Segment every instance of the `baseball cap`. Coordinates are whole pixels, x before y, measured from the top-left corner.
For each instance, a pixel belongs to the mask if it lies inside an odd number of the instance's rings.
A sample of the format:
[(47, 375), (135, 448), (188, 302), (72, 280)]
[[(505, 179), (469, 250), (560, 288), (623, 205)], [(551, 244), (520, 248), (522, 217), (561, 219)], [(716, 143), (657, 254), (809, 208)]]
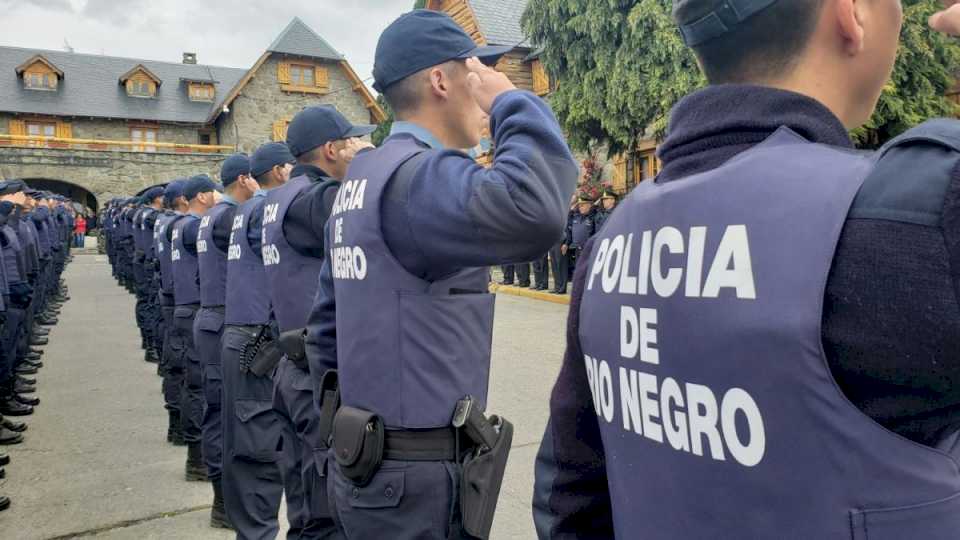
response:
[[(674, 0), (673, 14), (678, 24), (685, 43), (691, 47), (700, 45), (732, 31), (739, 25), (754, 15), (776, 3), (779, 0)], [(677, 16), (678, 11), (684, 7), (684, 18)]]

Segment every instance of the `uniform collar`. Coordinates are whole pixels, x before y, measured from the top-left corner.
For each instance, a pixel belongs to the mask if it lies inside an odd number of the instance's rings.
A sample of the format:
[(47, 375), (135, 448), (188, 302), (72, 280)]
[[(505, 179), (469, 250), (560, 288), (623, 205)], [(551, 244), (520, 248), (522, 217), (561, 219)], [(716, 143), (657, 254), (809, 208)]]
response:
[(260, 188), (262, 189), (259, 189), (254, 193), (253, 198), (266, 197), (267, 195), (267, 190)]
[(238, 206), (238, 202), (233, 198), (225, 193), (222, 196), (222, 197), (220, 202), (232, 206)]
[(409, 134), (432, 149), (445, 149), (444, 145), (427, 129), (414, 123), (406, 121), (395, 121), (392, 127), (390, 135), (405, 134)]
[(301, 176), (307, 176), (312, 181), (322, 180), (331, 177), (325, 171), (318, 167), (310, 164), (303, 163), (297, 164), (291, 172), (291, 179)]

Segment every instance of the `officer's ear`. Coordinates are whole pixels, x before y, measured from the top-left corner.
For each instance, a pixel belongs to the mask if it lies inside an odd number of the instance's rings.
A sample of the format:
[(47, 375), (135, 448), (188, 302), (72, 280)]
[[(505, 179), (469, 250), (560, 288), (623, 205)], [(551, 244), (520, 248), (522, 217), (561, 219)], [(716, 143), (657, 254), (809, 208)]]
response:
[(864, 48), (864, 15), (863, 10), (866, 9), (865, 4), (862, 0), (837, 0), (834, 4), (834, 10), (837, 27), (843, 40), (845, 52), (850, 56), (854, 56), (862, 52)]

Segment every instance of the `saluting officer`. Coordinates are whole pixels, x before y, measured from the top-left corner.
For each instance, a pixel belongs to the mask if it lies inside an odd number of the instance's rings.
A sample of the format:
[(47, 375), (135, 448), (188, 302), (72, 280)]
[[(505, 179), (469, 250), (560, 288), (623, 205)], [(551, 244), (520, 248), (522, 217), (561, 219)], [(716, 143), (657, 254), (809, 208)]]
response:
[[(855, 152), (848, 133), (869, 120), (894, 65), (902, 20), (901, 1), (807, 0), (688, 0), (674, 3), (674, 16), (712, 86), (683, 98), (672, 111), (669, 135), (658, 151), (664, 166), (656, 180), (636, 187), (588, 246), (575, 276), (567, 353), (551, 402), (551, 417), (537, 461), (534, 509), (539, 538), (955, 538), (960, 530), (958, 460), (960, 304), (950, 261), (960, 261), (960, 233), (960, 182), (957, 178), (959, 122), (944, 119), (918, 126), (871, 157)], [(932, 19), (937, 27), (960, 29), (960, 5)]]
[(187, 179), (178, 179), (169, 183), (164, 190), (164, 202), (166, 210), (162, 216), (158, 217), (156, 224), (156, 248), (159, 263), (160, 285), (158, 295), (162, 324), (162, 345), (160, 353), (160, 373), (163, 378), (162, 386), (165, 405), (169, 418), (167, 437), (169, 443), (180, 446), (186, 444), (183, 438), (180, 403), (180, 391), (183, 378), (183, 367), (178, 358), (179, 344), (175, 351), (176, 331), (174, 326), (175, 298), (175, 274), (171, 255), (172, 249), (172, 233), (177, 222), (185, 218), (189, 206), (184, 196), (184, 189)]
[[(288, 184), (268, 192), (265, 203), (262, 252), (276, 324), (281, 334), (295, 337), (300, 344), (318, 284), (317, 278), (325, 255), (324, 229), (338, 189), (350, 162), (357, 151), (372, 146), (358, 139), (374, 132), (375, 126), (364, 125), (354, 126), (331, 105), (306, 108), (295, 116), (287, 129), (287, 144), (297, 161)], [(337, 532), (328, 507), (326, 483), (326, 464), (332, 412), (322, 414), (314, 404), (314, 391), (318, 396), (318, 405), (335, 406), (334, 400), (323, 404), (324, 388), (314, 389), (304, 355), (294, 353), (286, 356), (279, 364), (275, 378), (274, 406), (300, 440), (302, 476), (307, 519), (300, 538), (329, 538)]]
[(150, 330), (150, 339), (145, 356), (146, 361), (158, 364), (158, 374), (160, 374), (160, 359), (162, 348), (162, 318), (159, 293), (160, 287), (158, 242), (157, 241), (157, 220), (164, 215), (164, 195), (166, 184), (161, 184), (152, 188), (148, 191), (147, 196), (151, 208), (143, 218), (143, 225), (147, 239), (145, 255), (145, 271), (147, 284), (146, 297), (146, 317), (148, 326)]
[(605, 188), (602, 193), (598, 202), (599, 206), (596, 212), (594, 221), (595, 225), (595, 231), (598, 233), (606, 221), (616, 208), (618, 201), (618, 195), (610, 188)]
[[(295, 159), (284, 143), (267, 143), (258, 148), (251, 158), (251, 172), (260, 187), (251, 199), (238, 207), (234, 216), (228, 251), (225, 322), (221, 360), (224, 377), (223, 412), (224, 427), (223, 488), (227, 514), (241, 539), (273, 539), (279, 528), (277, 516), (285, 484), (297, 483), (291, 468), (281, 457), (297, 455), (297, 440), (290, 434), (286, 434), (272, 405), (273, 368), (258, 365), (261, 349), (276, 333), (271, 327), (271, 306), (261, 251), (263, 212), (267, 191), (281, 186), (287, 181)], [(302, 487), (292, 487), (287, 490), (288, 519), (295, 536), (303, 526)]]
[(136, 249), (135, 264), (137, 283), (136, 319), (141, 330), (142, 344), (145, 354), (144, 359), (148, 362), (158, 362), (159, 359), (154, 347), (157, 314), (152, 307), (155, 299), (151, 296), (153, 277), (153, 259), (152, 252), (155, 217), (150, 217), (161, 208), (163, 197), (163, 188), (156, 186), (146, 189), (141, 198), (143, 205), (136, 213), (134, 219), (134, 240)]
[[(376, 85), (394, 110), (398, 119), (383, 147), (356, 154), (336, 198), (328, 227), (328, 251), (307, 336), (311, 377), (320, 377), (328, 370), (338, 368), (342, 403), (335, 421), (330, 484), (338, 520), (347, 538), (457, 538), (488, 535), (512, 433), (509, 422), (485, 419), (495, 297), (488, 293), (489, 266), (533, 260), (547, 251), (562, 236), (567, 206), (579, 170), (548, 105), (530, 92), (518, 91), (506, 76), (480, 63), (497, 61), (510, 47), (478, 47), (450, 16), (418, 9), (400, 17), (385, 30), (377, 46), (374, 74)], [(477, 165), (462, 149), (478, 145), (484, 116), (488, 115), (498, 154), (490, 170)], [(462, 483), (481, 488), (459, 495)]]
[(231, 228), (237, 207), (250, 199), (258, 187), (250, 172), (250, 161), (248, 155), (237, 153), (228, 157), (221, 166), (221, 180), (225, 193), (219, 202), (205, 214), (200, 223), (197, 248), (199, 260), (200, 298), (201, 308), (194, 321), (194, 337), (203, 372), (203, 392), (205, 401), (202, 429), (202, 453), (215, 494), (211, 515), (211, 526), (217, 528), (232, 528), (225, 510), (222, 488), (223, 445), (221, 344), (224, 322), (226, 294), (227, 257)]
[(174, 294), (175, 306), (173, 324), (175, 331), (174, 349), (183, 368), (183, 380), (180, 392), (181, 425), (188, 452), (185, 468), (186, 481), (207, 481), (206, 468), (202, 456), (201, 439), (204, 401), (202, 368), (194, 339), (194, 320), (200, 308), (200, 289), (198, 255), (198, 236), (201, 219), (219, 201), (221, 188), (206, 175), (196, 175), (184, 184), (184, 198), (189, 205), (188, 213), (174, 225), (171, 240), (171, 258), (174, 276)]

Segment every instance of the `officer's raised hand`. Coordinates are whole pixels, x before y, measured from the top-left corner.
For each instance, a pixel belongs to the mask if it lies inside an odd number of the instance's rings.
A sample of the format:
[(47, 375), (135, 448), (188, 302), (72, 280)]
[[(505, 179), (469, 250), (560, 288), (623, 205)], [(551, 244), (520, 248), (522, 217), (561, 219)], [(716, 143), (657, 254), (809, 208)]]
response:
[(358, 138), (351, 138), (345, 140), (343, 148), (338, 151), (339, 158), (347, 163), (352, 162), (353, 158), (361, 151), (367, 149), (374, 148), (374, 145)]
[(934, 14), (929, 20), (930, 26), (935, 30), (953, 36), (960, 36), (960, 0), (943, 0), (942, 2), (944, 9)]
[(472, 95), (480, 107), (485, 113), (489, 114), (495, 100), (504, 93), (517, 88), (505, 74), (485, 65), (478, 58), (474, 57), (466, 60), (466, 66), (470, 72), (467, 76), (468, 84)]

